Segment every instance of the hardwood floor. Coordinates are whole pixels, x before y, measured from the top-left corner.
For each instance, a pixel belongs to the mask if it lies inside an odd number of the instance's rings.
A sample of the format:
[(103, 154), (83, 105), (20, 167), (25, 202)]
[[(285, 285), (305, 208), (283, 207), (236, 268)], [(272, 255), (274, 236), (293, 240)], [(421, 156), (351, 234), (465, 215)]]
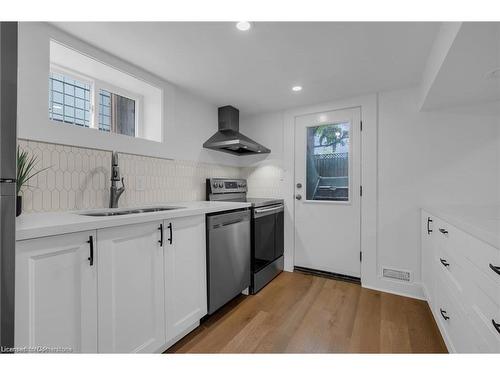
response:
[(446, 348), (426, 302), (362, 288), (356, 284), (306, 274), (283, 272), (256, 296), (240, 296), (207, 319), (195, 330), (168, 350), (167, 353), (446, 353)]

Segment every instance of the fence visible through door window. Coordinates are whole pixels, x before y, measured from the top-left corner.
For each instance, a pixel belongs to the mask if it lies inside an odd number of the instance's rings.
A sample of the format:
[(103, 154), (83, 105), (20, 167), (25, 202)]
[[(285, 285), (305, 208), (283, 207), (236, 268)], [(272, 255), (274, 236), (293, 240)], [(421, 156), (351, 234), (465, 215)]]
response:
[(306, 200), (333, 201), (349, 201), (349, 185), (350, 123), (346, 122), (307, 127), (306, 183)]

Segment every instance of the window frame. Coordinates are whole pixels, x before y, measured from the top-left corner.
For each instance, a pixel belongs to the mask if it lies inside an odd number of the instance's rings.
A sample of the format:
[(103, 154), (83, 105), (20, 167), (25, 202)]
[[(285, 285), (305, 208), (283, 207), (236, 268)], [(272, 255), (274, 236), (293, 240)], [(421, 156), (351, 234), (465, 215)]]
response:
[[(142, 119), (142, 111), (143, 99), (142, 95), (137, 94), (116, 86), (100, 80), (94, 79), (95, 86), (94, 87), (94, 92), (93, 94), (95, 103), (99, 103), (99, 94), (102, 89), (111, 93), (119, 95), (128, 99), (134, 100), (135, 104), (135, 117), (134, 138), (139, 138), (141, 133)], [(99, 111), (96, 107), (94, 120), (96, 124), (96, 127), (99, 131)], [(110, 131), (109, 133), (120, 135), (125, 135), (118, 133), (114, 133)]]
[[(105, 133), (125, 136), (130, 138), (130, 136), (118, 133), (102, 131), (99, 128), (99, 96), (100, 90), (104, 90), (114, 94), (116, 94), (135, 101), (135, 117), (134, 138), (139, 138), (142, 133), (142, 120), (143, 96), (98, 79), (90, 77), (81, 73), (76, 70), (58, 65), (60, 64), (50, 63), (49, 78), (52, 73), (58, 74), (81, 82), (89, 85), (90, 89), (90, 106), (89, 127), (86, 129), (93, 129)], [(49, 118), (49, 121), (60, 124), (60, 121)], [(67, 125), (74, 125), (76, 124), (71, 124), (62, 122)]]

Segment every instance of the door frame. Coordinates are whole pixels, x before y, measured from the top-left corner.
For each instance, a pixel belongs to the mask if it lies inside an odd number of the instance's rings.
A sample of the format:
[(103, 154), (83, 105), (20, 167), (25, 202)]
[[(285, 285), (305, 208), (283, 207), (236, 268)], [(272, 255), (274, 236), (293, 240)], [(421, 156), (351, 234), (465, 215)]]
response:
[[(360, 260), (361, 244), (361, 196), (357, 202), (360, 192), (362, 165), (361, 154), (362, 135), (361, 126), (361, 107), (354, 107), (335, 110), (315, 112), (304, 117), (317, 119), (322, 117), (323, 115), (330, 114), (335, 120), (328, 121), (324, 120), (318, 120), (321, 122), (308, 122), (299, 126), (297, 122), (303, 122), (304, 116), (294, 116), (294, 135), (295, 139), (294, 152), (294, 185), (300, 181), (305, 185), (305, 189), (300, 191), (295, 190), (294, 195), (299, 193), (304, 195), (300, 204), (306, 206), (323, 205), (323, 211), (338, 210), (340, 205), (344, 207), (339, 210), (352, 210), (355, 216), (355, 220), (359, 226), (359, 232), (355, 237), (356, 245), (354, 254), (350, 253), (349, 259), (346, 259), (349, 265), (347, 267), (343, 264), (335, 265), (326, 265), (325, 269), (319, 267), (311, 267), (316, 270), (329, 272), (326, 269), (331, 269), (335, 268), (339, 275), (355, 278), (361, 278), (361, 264)], [(299, 138), (304, 130), (303, 125), (307, 128), (321, 125), (343, 123), (348, 120), (350, 128), (349, 132), (350, 138), (348, 156), (348, 201), (324, 200), (314, 200), (312, 197), (308, 200), (307, 195), (308, 184), (307, 179), (307, 162), (304, 162), (305, 156), (304, 152), (308, 153), (307, 146), (301, 149)], [(298, 226), (294, 227), (294, 267), (309, 267), (304, 265), (296, 264), (297, 252), (297, 242)], [(294, 221), (297, 222), (298, 218), (297, 206), (298, 201), (294, 199)], [(304, 175), (299, 178), (297, 174), (303, 167), (296, 168), (301, 165), (304, 167)], [(352, 266), (351, 272), (346, 270)], [(303, 141), (308, 142), (306, 137)], [(303, 209), (308, 210), (305, 206)], [(344, 117), (347, 112), (349, 114)], [(320, 245), (319, 241), (316, 245)]]
[(360, 108), (360, 117), (363, 124), (361, 139), (361, 178), (360, 182), (363, 187), (363, 195), (361, 199), (361, 250), (362, 254), (361, 271), (361, 282), (364, 287), (375, 289), (381, 289), (378, 274), (377, 253), (377, 168), (378, 162), (377, 158), (378, 120), (378, 94), (372, 94), (358, 97), (291, 109), (284, 112), (284, 125), (283, 129), (284, 143), (283, 156), (284, 166), (283, 184), (286, 210), (285, 221), (285, 270), (293, 272), (295, 253), (295, 206), (294, 202), (295, 186), (295, 117), (317, 113), (354, 108)]

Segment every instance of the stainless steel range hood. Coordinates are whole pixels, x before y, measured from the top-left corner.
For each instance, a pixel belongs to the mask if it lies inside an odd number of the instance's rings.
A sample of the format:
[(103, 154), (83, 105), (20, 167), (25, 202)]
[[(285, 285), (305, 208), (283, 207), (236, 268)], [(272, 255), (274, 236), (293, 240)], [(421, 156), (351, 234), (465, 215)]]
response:
[(226, 106), (218, 108), (218, 131), (202, 145), (206, 148), (229, 153), (236, 155), (243, 155), (269, 153), (272, 151), (249, 138), (239, 132), (239, 110), (231, 106)]

